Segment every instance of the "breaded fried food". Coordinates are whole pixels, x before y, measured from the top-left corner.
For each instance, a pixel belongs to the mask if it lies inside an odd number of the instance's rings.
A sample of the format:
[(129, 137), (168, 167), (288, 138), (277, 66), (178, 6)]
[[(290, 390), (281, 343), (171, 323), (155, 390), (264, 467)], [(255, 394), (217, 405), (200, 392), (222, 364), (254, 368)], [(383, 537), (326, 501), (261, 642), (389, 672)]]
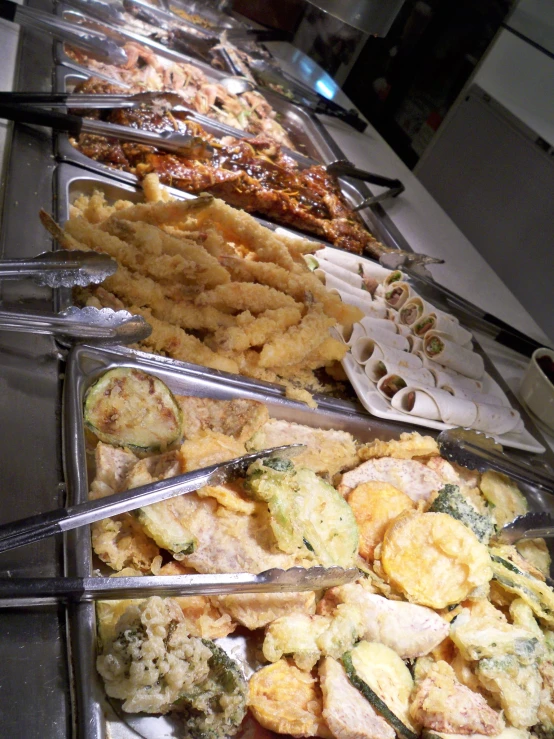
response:
[(247, 310), (256, 315), (269, 310), (275, 310), (281, 308), (295, 308), (299, 307), (294, 299), (274, 288), (263, 285), (252, 283), (234, 282), (220, 285), (212, 289), (201, 293), (195, 300), (195, 306), (209, 306), (226, 313), (234, 313)]
[(264, 628), (277, 619), (285, 616), (293, 612), (299, 614), (311, 615), (315, 613), (316, 602), (314, 592), (307, 591), (296, 593), (277, 593), (239, 594), (215, 597), (219, 608), (226, 613), (236, 622), (250, 630)]
[(341, 494), (346, 495), (359, 484), (371, 481), (378, 481), (387, 482), (408, 495), (414, 502), (429, 500), (433, 494), (442, 488), (444, 483), (439, 475), (420, 462), (410, 459), (395, 459), (387, 457), (376, 459), (371, 459), (343, 475), (338, 489)]
[(268, 340), (300, 322), (302, 315), (300, 307), (284, 307), (280, 308), (265, 310), (256, 317), (248, 310), (236, 316), (236, 326), (221, 328), (215, 332), (210, 342), (225, 351), (242, 352), (254, 346), (263, 346)]
[(402, 433), (399, 440), (394, 440), (385, 441), (377, 439), (367, 444), (363, 445), (358, 449), (359, 457), (363, 461), (375, 458), (386, 457), (390, 457), (398, 459), (411, 459), (414, 457), (420, 457), (435, 456), (440, 454), (436, 441), (431, 436), (423, 436), (416, 432), (410, 433)]
[(194, 439), (203, 431), (212, 431), (230, 436), (243, 443), (252, 437), (269, 419), (269, 413), (266, 405), (258, 401), (246, 399), (222, 400), (176, 395), (176, 399), (182, 409), (183, 421), (183, 433), (186, 439)]
[(188, 472), (242, 456), (246, 453), (245, 447), (240, 441), (221, 433), (210, 430), (198, 431), (193, 440), (186, 440), (182, 445), (179, 451), (179, 456), (183, 472)]
[(144, 531), (141, 525), (132, 514), (126, 513), (113, 518), (106, 518), (91, 525), (92, 546), (99, 559), (114, 570), (119, 571), (127, 567), (131, 567), (142, 572), (150, 572), (153, 562), (160, 554), (160, 550), (156, 544)]
[(317, 474), (326, 474), (330, 477), (343, 470), (353, 467), (357, 462), (356, 444), (352, 435), (347, 432), (333, 429), (324, 430), (276, 419), (269, 419), (246, 444), (248, 451), (256, 451), (283, 445), (299, 443), (304, 445), (308, 448), (294, 458), (295, 464), (302, 467), (306, 467)]
[(477, 587), (487, 585), (493, 574), (490, 556), (487, 549), (469, 528), (447, 514), (441, 513), (418, 513), (409, 511), (394, 519), (385, 532), (381, 554), (381, 564), (390, 582), (402, 591), (407, 599), (411, 602), (439, 609), (461, 602)]
[(309, 673), (300, 670), (284, 658), (277, 662), (262, 668), (251, 677), (249, 684), (248, 706), (257, 721), (265, 728), (278, 733), (299, 737), (322, 737), (329, 739), (333, 737), (322, 717), (323, 707), (322, 698), (317, 679)]
[(359, 554), (368, 561), (373, 561), (375, 548), (382, 542), (386, 529), (391, 521), (406, 510), (413, 510), (414, 503), (404, 492), (387, 483), (371, 481), (358, 486), (347, 496), (347, 501), (353, 510), (360, 534)]
[(260, 367), (278, 367), (298, 364), (312, 352), (318, 348), (327, 337), (328, 331), (334, 324), (335, 320), (325, 314), (323, 307), (319, 304), (314, 304), (308, 311), (298, 326), (291, 327), (280, 336), (276, 336), (265, 344), (260, 355)]

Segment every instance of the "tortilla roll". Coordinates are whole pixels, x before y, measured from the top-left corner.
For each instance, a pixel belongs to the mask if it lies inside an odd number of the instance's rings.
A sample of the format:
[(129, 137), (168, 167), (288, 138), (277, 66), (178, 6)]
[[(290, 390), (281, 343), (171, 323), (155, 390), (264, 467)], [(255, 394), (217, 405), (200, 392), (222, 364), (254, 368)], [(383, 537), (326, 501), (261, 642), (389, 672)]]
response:
[(387, 275), (383, 281), (384, 286), (388, 286), (397, 282), (404, 282), (406, 276), (399, 270), (393, 270)]
[(479, 403), (476, 404), (477, 410), (477, 416), (472, 426), (478, 430), (499, 435), (513, 431), (517, 432), (524, 429), (522, 420), (519, 413), (514, 409), (502, 406)]
[(391, 405), (394, 409), (410, 415), (437, 421), (441, 421), (450, 425), (466, 427), (472, 427), (477, 417), (477, 407), (475, 403), (461, 398), (456, 398), (446, 391), (435, 388), (426, 388), (422, 386), (408, 386), (395, 394), (391, 401)]
[(412, 371), (421, 368), (422, 364), (420, 359), (414, 355), (394, 348), (368, 338), (359, 340), (352, 345), (351, 350), (352, 355), (357, 362), (366, 367), (366, 374), (370, 380), (375, 373), (375, 364), (379, 361), (385, 361), (398, 368)]
[(399, 310), (413, 294), (411, 286), (404, 282), (396, 282), (389, 286), (389, 288), (385, 294), (385, 301), (389, 307)]
[(414, 324), (426, 314), (432, 313), (436, 310), (434, 306), (418, 296), (413, 296), (407, 300), (400, 310), (399, 313), (399, 322), (407, 326), (414, 326)]
[[(472, 342), (472, 336), (471, 332), (462, 327), (452, 316), (446, 314), (440, 313), (438, 314), (430, 314), (428, 324), (431, 327), (427, 330), (435, 330), (450, 336), (454, 342), (462, 346)], [(428, 317), (425, 317), (423, 321)]]
[(385, 330), (396, 334), (396, 324), (392, 321), (386, 318), (377, 318), (370, 316), (366, 316), (359, 322), (369, 337), (371, 330), (376, 329)]
[[(350, 291), (341, 289), (334, 288), (329, 291), (339, 295), (344, 303), (358, 307), (367, 316), (371, 316), (379, 318), (387, 318), (389, 310), (387, 306), (377, 301), (372, 301), (370, 294), (365, 292), (363, 298), (359, 298), (352, 294), (354, 290), (350, 287)], [(356, 291), (361, 293), (363, 291)]]
[(424, 352), (426, 356), (441, 365), (473, 379), (478, 380), (483, 377), (485, 370), (483, 358), (479, 355), (471, 351), (460, 346), (449, 339), (447, 335), (432, 330), (426, 332), (424, 340)]
[(474, 392), (457, 384), (453, 379), (451, 382), (441, 385), (440, 388), (449, 392), (456, 397), (458, 397), (475, 402), (477, 404), (481, 403), (491, 405), (497, 405), (505, 407), (509, 406), (507, 399), (499, 397), (489, 393)]
[(345, 327), (339, 324), (338, 324), (330, 330), (336, 335), (336, 337), (344, 343), (349, 345), (358, 339), (366, 336), (365, 332), (360, 323), (356, 323), (349, 327)]
[(419, 355), (422, 360), (423, 366), (430, 370), (435, 378), (436, 386), (440, 388), (451, 385), (453, 382), (460, 387), (472, 392), (479, 393), (483, 393), (483, 382), (466, 377), (455, 371), (443, 367), (432, 360), (428, 359), (425, 354)]
[(424, 385), (430, 387), (434, 387), (432, 377), (430, 379), (430, 383), (424, 382), (424, 379), (428, 379), (426, 375), (421, 375), (422, 370), (411, 372), (403, 370), (388, 373), (381, 378), (377, 384), (377, 390), (381, 396), (390, 401), (398, 391), (408, 386), (415, 385)]
[(412, 336), (412, 332), (410, 328), (397, 322), (395, 322), (397, 333), (407, 338)]
[(367, 337), (387, 346), (397, 349), (404, 352), (409, 352), (409, 345), (406, 338), (395, 333), (381, 328), (376, 328), (374, 329), (365, 329)]
[(409, 351), (414, 354), (416, 353), (423, 352), (423, 339), (422, 339), (411, 334), (410, 336), (406, 336), (409, 344)]
[(362, 279), (360, 275), (342, 267), (326, 261), (325, 260), (316, 258), (320, 266), (315, 270), (315, 274), (319, 277), (321, 272), (323, 272), (325, 276), (332, 276), (358, 289), (362, 289)]

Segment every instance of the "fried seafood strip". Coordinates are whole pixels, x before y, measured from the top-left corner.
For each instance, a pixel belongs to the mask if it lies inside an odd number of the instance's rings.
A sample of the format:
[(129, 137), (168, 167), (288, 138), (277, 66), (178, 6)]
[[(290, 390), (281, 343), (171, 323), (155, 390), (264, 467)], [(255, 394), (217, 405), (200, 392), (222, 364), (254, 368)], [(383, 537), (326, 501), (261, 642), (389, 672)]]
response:
[(222, 200), (213, 198), (209, 205), (198, 214), (198, 221), (201, 226), (206, 224), (207, 219), (217, 229), (221, 231), (226, 239), (245, 246), (248, 250), (255, 253), (261, 262), (272, 262), (288, 270), (292, 270), (295, 263), (293, 258), (286, 247), (277, 236), (256, 221), (253, 217), (241, 210), (236, 209), (228, 205)]
[(276, 289), (263, 285), (252, 283), (232, 282), (225, 284), (219, 285), (211, 290), (202, 293), (195, 299), (195, 305), (202, 307), (210, 306), (214, 309), (227, 313), (249, 310), (251, 313), (258, 314), (268, 310), (276, 310), (280, 308), (301, 308), (293, 298)]
[(314, 298), (323, 304), (326, 313), (334, 318), (340, 323), (349, 326), (363, 317), (362, 312), (356, 307), (342, 303), (339, 296), (328, 292), (323, 284), (304, 266), (296, 265), (293, 272), (271, 263), (240, 259), (236, 257), (224, 257), (220, 260), (226, 267), (234, 279), (244, 282), (256, 282), (275, 288), (289, 295), (299, 302), (308, 302), (310, 298)]
[(187, 200), (172, 200), (165, 202), (158, 202), (132, 205), (112, 214), (112, 216), (128, 221), (139, 221), (159, 226), (166, 225), (175, 225), (184, 222), (192, 215), (197, 215), (201, 211), (209, 206), (213, 200), (212, 195), (202, 195), (196, 198)]
[(142, 344), (157, 353), (163, 354), (185, 362), (189, 362), (202, 365), (211, 368), (231, 373), (238, 373), (238, 364), (232, 359), (213, 352), (208, 346), (194, 336), (168, 322), (159, 320), (153, 316), (151, 311), (147, 309), (140, 309), (132, 306), (127, 309), (133, 314), (142, 315), (152, 327), (152, 333), (147, 339), (143, 340)]
[(223, 350), (241, 352), (253, 346), (262, 346), (273, 336), (299, 323), (302, 316), (300, 308), (294, 307), (284, 307), (266, 310), (255, 317), (249, 311), (245, 311), (237, 316), (237, 326), (219, 329), (215, 332), (211, 341)]
[(232, 316), (225, 314), (210, 306), (196, 306), (191, 302), (172, 300), (168, 295), (168, 291), (151, 279), (132, 272), (120, 266), (114, 275), (107, 278), (103, 284), (105, 288), (113, 293), (127, 304), (139, 307), (150, 307), (153, 316), (159, 319), (176, 325), (184, 329), (206, 330), (214, 331), (223, 326), (233, 325), (235, 322)]
[(358, 451), (361, 460), (363, 461), (375, 458), (384, 457), (390, 457), (398, 459), (410, 459), (417, 457), (435, 456), (440, 454), (438, 446), (435, 440), (429, 436), (423, 436), (416, 432), (411, 433), (402, 433), (399, 440), (394, 440), (385, 441), (377, 439), (360, 447)]
[(297, 364), (318, 347), (327, 336), (328, 329), (334, 325), (334, 320), (324, 313), (323, 306), (315, 304), (308, 311), (298, 326), (291, 327), (281, 336), (277, 336), (265, 344), (260, 355), (260, 366), (265, 368), (292, 365)]
[(106, 253), (118, 260), (120, 264), (134, 271), (165, 282), (190, 283), (211, 287), (229, 281), (230, 277), (227, 271), (209, 254), (212, 263), (206, 263), (206, 252), (194, 243), (173, 238), (156, 227), (145, 224), (108, 219), (99, 228), (82, 218), (74, 218), (67, 221), (65, 231), (78, 241), (93, 250)]

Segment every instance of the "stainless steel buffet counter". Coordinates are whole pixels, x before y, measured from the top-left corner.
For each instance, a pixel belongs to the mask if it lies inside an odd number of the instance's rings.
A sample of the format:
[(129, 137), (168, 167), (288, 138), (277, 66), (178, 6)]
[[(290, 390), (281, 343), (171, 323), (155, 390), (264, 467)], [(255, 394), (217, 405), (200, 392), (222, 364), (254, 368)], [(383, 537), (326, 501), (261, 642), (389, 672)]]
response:
[[(0, 520), (4, 522), (63, 505), (65, 501), (62, 462), (61, 390), (64, 355), (52, 339), (37, 335), (0, 333), (0, 427), (3, 433), (0, 448)], [(29, 739), (66, 739), (76, 732), (75, 693), (70, 668), (71, 658), (79, 660), (80, 640), (67, 643), (67, 614), (64, 608), (0, 611), (0, 658), (3, 668), (0, 674), (1, 735)], [(402, 170), (400, 177), (406, 185), (406, 195), (388, 209), (390, 218), (381, 218), (378, 235), (404, 245), (404, 238), (415, 250), (446, 258), (447, 264), (436, 272), (449, 286), (494, 313), (501, 302), (508, 314), (503, 318), (540, 339), (540, 331), (490, 269), (479, 261), (467, 242), (425, 193), (409, 172)], [(50, 211), (58, 194), (53, 190), (55, 162), (50, 131), (18, 125), (14, 130), (4, 193), (1, 252), (3, 258), (29, 257), (51, 248), (50, 236), (37, 227), (40, 207)], [(51, 91), (52, 79), (53, 42), (33, 32), (23, 30), (14, 89)], [(327, 128), (337, 139), (343, 151), (357, 164), (393, 177), (402, 169), (373, 130), (359, 135), (336, 121), (326, 121)], [(66, 567), (62, 540), (52, 537), (37, 544), (2, 555), (0, 562), (4, 574), (46, 576), (63, 575)], [(51, 309), (51, 291), (25, 281), (1, 284), (3, 305)], [(51, 11), (51, 0), (31, 0), (29, 5)], [(487, 288), (487, 294), (474, 294), (476, 281)], [(0, 26), (0, 48), (4, 48), (2, 41), (5, 28)], [(461, 279), (459, 264), (463, 263), (466, 277)], [(433, 230), (439, 223), (442, 230), (439, 237)], [(88, 727), (80, 726), (83, 737)]]

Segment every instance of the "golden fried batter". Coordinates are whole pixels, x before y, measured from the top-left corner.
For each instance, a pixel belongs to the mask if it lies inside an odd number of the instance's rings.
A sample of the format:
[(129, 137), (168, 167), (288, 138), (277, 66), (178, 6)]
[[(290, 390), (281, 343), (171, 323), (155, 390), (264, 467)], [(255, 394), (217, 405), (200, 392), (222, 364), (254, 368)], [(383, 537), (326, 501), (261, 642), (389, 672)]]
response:
[(411, 433), (402, 433), (399, 440), (394, 440), (384, 441), (377, 439), (360, 447), (358, 451), (361, 460), (363, 461), (375, 458), (386, 457), (391, 457), (399, 459), (411, 459), (414, 457), (423, 457), (439, 455), (440, 453), (436, 442), (431, 436), (423, 436), (416, 432)]

